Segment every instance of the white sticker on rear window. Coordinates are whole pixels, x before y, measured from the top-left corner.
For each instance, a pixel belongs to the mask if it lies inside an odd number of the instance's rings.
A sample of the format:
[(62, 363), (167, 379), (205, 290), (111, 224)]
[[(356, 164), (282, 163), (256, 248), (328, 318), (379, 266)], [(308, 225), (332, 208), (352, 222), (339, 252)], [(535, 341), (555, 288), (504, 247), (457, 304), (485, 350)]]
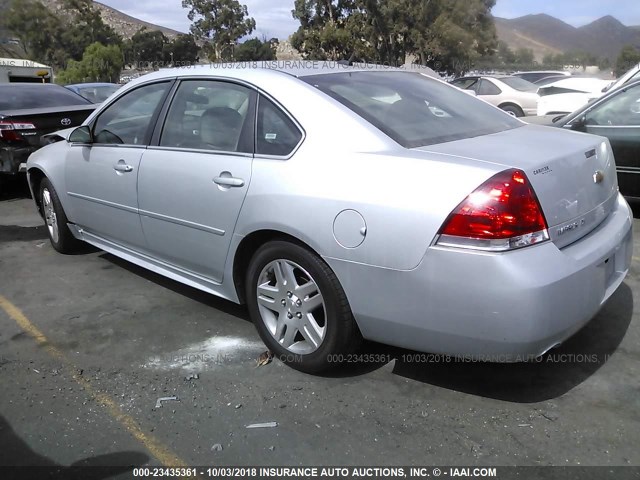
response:
[(265, 135), (265, 140), (276, 140), (277, 136), (277, 134), (275, 133), (268, 133), (266, 134)]

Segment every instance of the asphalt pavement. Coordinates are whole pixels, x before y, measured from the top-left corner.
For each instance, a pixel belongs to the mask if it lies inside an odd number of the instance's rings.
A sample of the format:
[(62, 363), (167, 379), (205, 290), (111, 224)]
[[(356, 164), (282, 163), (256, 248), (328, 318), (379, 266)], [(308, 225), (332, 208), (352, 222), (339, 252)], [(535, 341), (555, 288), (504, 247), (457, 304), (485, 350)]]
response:
[[(638, 237), (630, 276), (591, 323), (570, 340), (537, 363), (505, 365), (449, 362), (375, 344), (365, 345), (366, 359), (321, 377), (302, 374), (276, 361), (260, 366), (258, 360), (265, 350), (245, 309), (151, 273), (93, 248), (80, 255), (66, 256), (55, 253), (25, 188), (13, 187), (0, 202), (0, 465), (457, 465), (640, 466), (640, 318), (633, 304), (640, 291), (640, 250)], [(256, 429), (246, 426), (271, 422), (278, 424)]]

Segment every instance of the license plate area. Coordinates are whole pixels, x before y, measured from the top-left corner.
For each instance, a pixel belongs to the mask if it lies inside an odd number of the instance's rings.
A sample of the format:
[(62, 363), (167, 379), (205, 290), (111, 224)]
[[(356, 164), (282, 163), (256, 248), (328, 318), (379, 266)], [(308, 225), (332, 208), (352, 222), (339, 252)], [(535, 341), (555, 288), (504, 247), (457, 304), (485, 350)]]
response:
[(607, 258), (605, 258), (599, 266), (604, 280), (604, 286), (605, 294), (602, 300), (602, 304), (614, 293), (624, 278), (630, 267), (632, 254), (632, 233), (630, 230), (623, 240), (610, 254)]

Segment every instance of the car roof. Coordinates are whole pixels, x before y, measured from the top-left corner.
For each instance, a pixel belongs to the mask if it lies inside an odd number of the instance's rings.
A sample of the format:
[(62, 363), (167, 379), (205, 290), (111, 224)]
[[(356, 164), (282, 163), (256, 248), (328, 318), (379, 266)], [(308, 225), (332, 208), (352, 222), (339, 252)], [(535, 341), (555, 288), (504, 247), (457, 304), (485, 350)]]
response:
[(95, 82), (91, 83), (81, 83), (75, 84), (65, 85), (65, 87), (70, 88), (88, 88), (95, 87), (120, 86), (118, 85), (113, 83), (103, 82)]
[(47, 88), (52, 89), (52, 88), (56, 89), (65, 88), (57, 84), (51, 83), (29, 82), (16, 82), (14, 83), (1, 83), (0, 88)]
[(571, 76), (571, 73), (569, 72), (557, 70), (539, 70), (535, 71), (520, 71), (512, 74), (516, 76), (526, 74), (554, 74), (566, 76)]
[(211, 76), (233, 78), (250, 81), (259, 78), (287, 75), (291, 77), (302, 78), (315, 75), (377, 71), (400, 72), (412, 72), (421, 73), (434, 78), (441, 79), (440, 75), (428, 67), (412, 65), (406, 68), (397, 68), (374, 64), (354, 64), (350, 65), (333, 61), (264, 61), (262, 62), (215, 63), (209, 64), (163, 69), (140, 77), (129, 83), (134, 84), (142, 83), (156, 79), (196, 76)]
[(557, 81), (546, 85), (540, 88), (545, 88), (558, 87), (563, 88), (586, 89), (589, 91), (595, 91), (608, 85), (610, 81), (600, 79), (592, 77), (577, 77), (573, 76), (557, 80)]
[(455, 80), (470, 79), (474, 79), (487, 78), (492, 79), (511, 78), (516, 78), (512, 75), (506, 74), (488, 74), (484, 75), (472, 75), (460, 77)]
[(65, 91), (79, 96), (77, 93), (60, 85), (52, 83), (26, 82), (17, 82), (13, 83), (12, 82), (8, 83), (0, 83), (0, 90), (7, 92), (5, 95), (11, 95), (11, 91), (21, 90), (34, 91), (37, 89), (51, 91), (57, 90), (58, 91), (61, 89)]

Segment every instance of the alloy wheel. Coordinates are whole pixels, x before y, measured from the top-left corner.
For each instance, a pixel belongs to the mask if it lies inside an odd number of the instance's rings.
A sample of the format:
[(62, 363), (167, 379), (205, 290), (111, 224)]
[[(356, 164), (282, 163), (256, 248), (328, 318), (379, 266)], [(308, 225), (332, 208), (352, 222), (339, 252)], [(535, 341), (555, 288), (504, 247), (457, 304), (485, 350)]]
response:
[(45, 217), (47, 227), (51, 238), (54, 243), (57, 243), (59, 239), (59, 233), (57, 221), (57, 217), (55, 211), (50, 191), (45, 187), (42, 192), (43, 209)]
[(286, 259), (277, 259), (267, 264), (262, 270), (258, 278), (256, 294), (260, 315), (267, 329), (277, 342), (285, 349), (296, 354), (310, 354), (317, 350), (321, 345), (326, 335), (327, 324), (325, 302), (322, 294), (316, 282), (308, 272), (298, 264)]

